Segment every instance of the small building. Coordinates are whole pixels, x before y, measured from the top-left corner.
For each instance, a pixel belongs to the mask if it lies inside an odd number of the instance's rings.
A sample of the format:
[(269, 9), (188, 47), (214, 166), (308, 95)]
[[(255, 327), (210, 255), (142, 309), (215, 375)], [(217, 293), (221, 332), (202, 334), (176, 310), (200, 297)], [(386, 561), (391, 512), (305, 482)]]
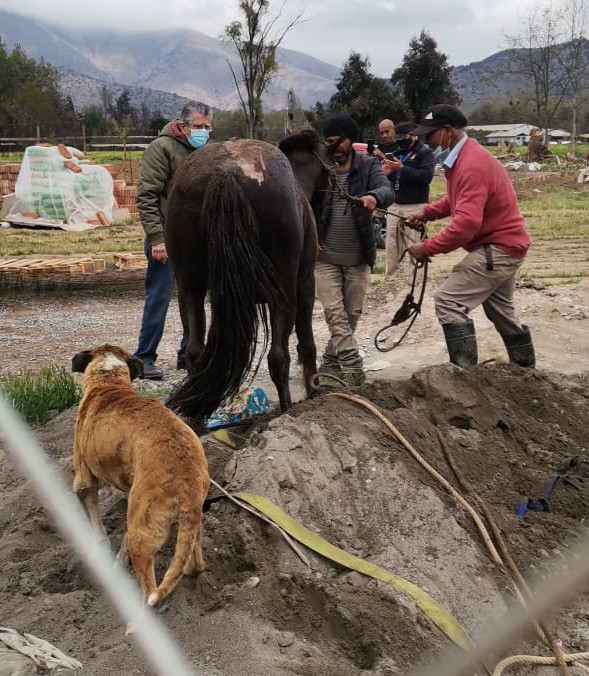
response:
[(487, 132), (481, 142), (486, 145), (496, 145), (501, 139), (508, 145), (513, 142), (519, 146), (528, 144), (530, 139), (530, 133), (534, 126), (529, 124), (517, 123), (509, 124), (505, 123), (494, 125), (470, 125), (467, 129), (482, 132)]

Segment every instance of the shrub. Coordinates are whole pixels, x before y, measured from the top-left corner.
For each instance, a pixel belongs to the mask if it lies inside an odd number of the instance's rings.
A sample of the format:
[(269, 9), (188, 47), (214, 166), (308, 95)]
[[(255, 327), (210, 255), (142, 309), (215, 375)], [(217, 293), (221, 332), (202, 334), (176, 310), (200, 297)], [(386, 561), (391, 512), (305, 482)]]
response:
[(0, 386), (7, 400), (22, 416), (28, 423), (42, 423), (46, 421), (50, 411), (62, 411), (79, 402), (82, 394), (80, 385), (77, 384), (71, 374), (63, 367), (52, 366), (40, 370), (37, 375), (25, 370), (16, 376), (5, 376)]

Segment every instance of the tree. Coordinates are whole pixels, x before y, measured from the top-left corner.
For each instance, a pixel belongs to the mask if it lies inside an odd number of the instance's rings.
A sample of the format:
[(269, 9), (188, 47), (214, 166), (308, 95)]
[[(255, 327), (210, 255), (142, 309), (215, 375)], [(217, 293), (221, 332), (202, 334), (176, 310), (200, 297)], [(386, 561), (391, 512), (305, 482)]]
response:
[(18, 43), (10, 54), (6, 50), (2, 41), (0, 40), (0, 109), (0, 135), (31, 136), (35, 134), (37, 125), (45, 136), (51, 136), (59, 131), (60, 123), (59, 115), (61, 103), (59, 92), (59, 78), (56, 70), (42, 61), (38, 63), (27, 56)]
[(574, 154), (576, 148), (577, 126), (580, 106), (589, 99), (589, 93), (583, 90), (589, 89), (589, 42), (587, 38), (589, 29), (589, 21), (587, 4), (586, 0), (569, 0), (565, 5), (563, 18), (564, 24), (564, 33), (568, 41), (568, 45), (561, 53), (561, 66), (565, 76), (570, 97), (571, 109), (571, 123), (572, 140), (571, 149)]
[(123, 125), (129, 118), (133, 118), (136, 114), (135, 108), (131, 105), (130, 98), (130, 93), (128, 89), (124, 89), (116, 100), (115, 103), (115, 114), (114, 116), (119, 125)]
[(370, 71), (370, 62), (367, 57), (363, 58), (359, 53), (352, 51), (340, 74), (340, 79), (336, 84), (336, 91), (329, 101), (326, 108), (318, 104), (314, 116), (317, 128), (321, 127), (325, 119), (334, 113), (343, 112), (347, 113), (357, 122), (363, 137), (375, 136), (378, 124), (383, 118), (401, 119), (406, 116), (405, 108), (389, 84), (383, 79), (375, 77)]
[(116, 134), (116, 126), (112, 118), (106, 115), (101, 106), (92, 105), (85, 110), (82, 116), (82, 121), (89, 136), (106, 136)]
[(268, 14), (269, 0), (240, 0), (239, 7), (244, 16), (244, 22), (234, 21), (225, 28), (224, 39), (234, 45), (237, 51), (241, 67), (240, 78), (229, 62), (229, 66), (236, 85), (247, 128), (248, 138), (261, 137), (263, 124), (262, 105), (262, 97), (273, 77), (279, 68), (276, 58), (276, 51), (286, 35), (301, 19), (302, 12), (287, 23), (286, 27), (272, 37), (277, 18), (272, 18), (264, 24), (264, 17)]
[(409, 49), (404, 56), (402, 65), (394, 71), (391, 77), (392, 82), (402, 95), (409, 112), (414, 120), (420, 119), (432, 105), (440, 103), (452, 104), (456, 105), (460, 103), (460, 97), (451, 84), (452, 67), (448, 65), (447, 56), (438, 51), (436, 41), (423, 29), (418, 37), (413, 37), (410, 42)]
[(562, 60), (565, 46), (562, 41), (563, 37), (562, 22), (562, 11), (550, 3), (534, 7), (524, 23), (520, 34), (505, 37), (510, 47), (507, 61), (510, 72), (526, 78), (529, 85), (525, 88), (530, 91), (534, 105), (540, 119), (540, 126), (546, 131), (551, 127), (555, 116), (566, 95), (567, 83), (559, 66)]

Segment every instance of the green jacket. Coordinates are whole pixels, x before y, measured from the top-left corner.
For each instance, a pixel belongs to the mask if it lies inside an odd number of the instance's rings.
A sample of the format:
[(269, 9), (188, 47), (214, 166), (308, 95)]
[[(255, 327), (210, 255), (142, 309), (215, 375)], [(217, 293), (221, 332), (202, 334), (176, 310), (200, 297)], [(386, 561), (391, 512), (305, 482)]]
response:
[(173, 135), (171, 128), (172, 123), (168, 123), (157, 138), (153, 140), (144, 152), (141, 163), (140, 177), (137, 189), (137, 205), (142, 226), (151, 245), (162, 243), (164, 239), (164, 223), (168, 196), (171, 188), (173, 176), (178, 167), (194, 149), (185, 137), (179, 138)]

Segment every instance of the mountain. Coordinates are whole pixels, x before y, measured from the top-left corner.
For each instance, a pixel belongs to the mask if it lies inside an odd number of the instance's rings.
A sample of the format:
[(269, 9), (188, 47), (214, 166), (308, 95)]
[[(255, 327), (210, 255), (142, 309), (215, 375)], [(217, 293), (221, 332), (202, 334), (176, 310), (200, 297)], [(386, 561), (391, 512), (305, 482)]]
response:
[[(114, 95), (125, 88), (130, 88), (132, 101), (146, 100), (154, 110), (156, 101), (166, 105), (160, 109), (163, 114), (174, 115), (178, 110), (169, 111), (169, 107), (190, 98), (203, 100), (221, 109), (238, 108), (239, 101), (229, 64), (239, 74), (240, 66), (233, 46), (194, 30), (169, 30), (142, 32), (131, 32), (90, 29), (71, 31), (14, 13), (0, 10), (0, 37), (9, 51), (18, 42), (29, 57), (45, 61), (58, 69), (62, 75), (62, 92), (71, 97), (77, 109), (101, 101), (98, 94), (105, 83)], [(286, 107), (288, 89), (292, 88), (302, 106), (310, 106), (318, 100), (325, 101), (332, 95), (340, 72), (338, 68), (307, 55), (293, 50), (279, 49), (277, 55), (280, 69), (264, 99), (265, 109), (280, 109)], [(178, 98), (168, 100), (165, 91)]]

